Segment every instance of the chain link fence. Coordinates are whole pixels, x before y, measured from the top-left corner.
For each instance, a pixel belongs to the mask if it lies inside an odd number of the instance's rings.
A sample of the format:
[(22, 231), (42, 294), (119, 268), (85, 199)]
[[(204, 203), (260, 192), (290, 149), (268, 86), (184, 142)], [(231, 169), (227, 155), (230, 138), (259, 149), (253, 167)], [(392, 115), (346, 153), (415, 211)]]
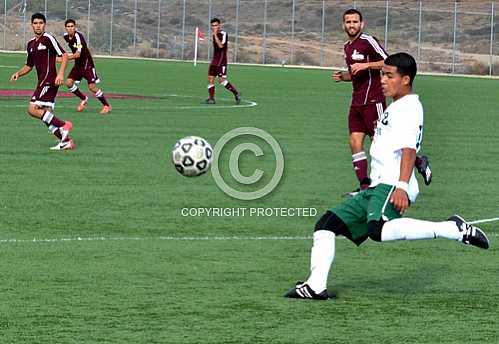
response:
[[(0, 47), (4, 50), (17, 51), (25, 49), (26, 41), (31, 38), (30, 15), (35, 12), (42, 12), (48, 17), (47, 30), (61, 38), (64, 31), (64, 20), (68, 18), (76, 19), (79, 30), (84, 33), (91, 48), (95, 54), (192, 60), (194, 56), (194, 34), (196, 26), (210, 38), (210, 18), (217, 17), (221, 19), (224, 30), (228, 32), (230, 45), (230, 61), (236, 62), (268, 64), (324, 66), (344, 66), (343, 55), (343, 46), (346, 36), (341, 27), (343, 12), (349, 8), (357, 8), (364, 14), (365, 31), (377, 37), (384, 45), (388, 52), (405, 51), (416, 57), (421, 71), (460, 74), (499, 75), (499, 42), (494, 32), (499, 20), (498, 7), (493, 1), (471, 0), (467, 1), (365, 0), (350, 1), (300, 0), (68, 0), (4, 0), (0, 10)], [(198, 59), (208, 61), (211, 57), (211, 41), (207, 39), (199, 45)]]

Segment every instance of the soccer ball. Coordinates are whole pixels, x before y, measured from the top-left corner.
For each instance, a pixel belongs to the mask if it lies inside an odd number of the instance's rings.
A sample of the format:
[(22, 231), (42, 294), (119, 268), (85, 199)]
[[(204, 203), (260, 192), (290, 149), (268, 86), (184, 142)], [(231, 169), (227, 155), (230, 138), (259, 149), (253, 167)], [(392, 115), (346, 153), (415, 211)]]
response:
[(195, 136), (189, 136), (181, 139), (174, 146), (172, 153), (172, 161), (177, 171), (181, 174), (188, 177), (192, 177), (201, 175), (208, 171), (212, 161), (213, 150), (210, 144), (203, 138)]

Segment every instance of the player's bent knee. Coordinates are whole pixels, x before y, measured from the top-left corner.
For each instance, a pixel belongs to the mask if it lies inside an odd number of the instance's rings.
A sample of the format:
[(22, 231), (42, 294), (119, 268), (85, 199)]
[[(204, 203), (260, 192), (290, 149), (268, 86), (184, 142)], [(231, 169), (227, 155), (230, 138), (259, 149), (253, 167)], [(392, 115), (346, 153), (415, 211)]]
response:
[(379, 221), (370, 221), (368, 224), (368, 234), (369, 238), (375, 241), (380, 242), (381, 242), (381, 236), (382, 228), (385, 222), (386, 221), (381, 220)]
[(330, 231), (338, 235), (343, 234), (347, 228), (346, 224), (335, 214), (328, 210), (318, 221), (315, 226), (314, 231), (325, 230)]
[(353, 152), (357, 153), (363, 151), (363, 144), (362, 140), (356, 139), (351, 138), (349, 141), (350, 146), (352, 151)]
[(39, 108), (32, 105), (31, 104), (28, 108), (27, 113), (29, 116), (36, 118), (40, 118), (43, 116), (43, 112), (45, 112)]

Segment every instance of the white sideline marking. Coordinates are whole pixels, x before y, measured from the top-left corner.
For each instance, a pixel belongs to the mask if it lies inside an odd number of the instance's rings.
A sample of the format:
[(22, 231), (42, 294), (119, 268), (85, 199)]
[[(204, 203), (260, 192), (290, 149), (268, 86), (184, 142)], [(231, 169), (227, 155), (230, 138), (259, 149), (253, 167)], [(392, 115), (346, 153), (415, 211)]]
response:
[[(196, 241), (291, 241), (312, 240), (313, 236), (230, 236), (206, 236), (202, 237), (188, 236), (181, 237), (173, 236), (145, 237), (102, 237), (84, 237), (62, 238), (44, 238), (22, 239), (0, 239), (0, 244), (23, 243), (54, 243), (77, 242), (115, 241)], [(499, 237), (499, 233), (494, 232), (487, 235), (490, 237)], [(343, 237), (337, 237), (340, 239), (346, 239)]]
[(16, 69), (20, 68), (18, 66), (8, 65), (0, 65), (0, 68), (7, 68)]
[(485, 223), (490, 222), (499, 221), (499, 217), (495, 217), (497, 218), (493, 218), (487, 219), (477, 220), (469, 222), (470, 224), (474, 224)]
[(310, 236), (258, 236), (253, 237), (239, 236), (218, 236), (208, 237), (210, 236), (200, 237), (187, 236), (183, 237), (170, 236), (148, 237), (104, 237), (84, 237), (62, 238), (44, 238), (22, 239), (0, 239), (0, 244), (11, 243), (57, 243), (81, 241), (143, 241), (152, 240), (159, 241), (163, 240), (168, 241), (264, 241), (287, 240), (309, 240), (313, 238)]

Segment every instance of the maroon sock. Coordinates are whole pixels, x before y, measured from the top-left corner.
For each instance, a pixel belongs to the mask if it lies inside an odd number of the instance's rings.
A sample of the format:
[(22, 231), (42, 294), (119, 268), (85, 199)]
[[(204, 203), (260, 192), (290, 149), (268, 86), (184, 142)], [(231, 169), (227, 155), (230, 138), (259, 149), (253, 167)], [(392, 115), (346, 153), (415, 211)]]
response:
[(209, 99), (214, 99), (215, 93), (215, 86), (213, 85), (209, 85), (208, 87)]
[(104, 95), (102, 90), (99, 89), (95, 94), (98, 99), (102, 104), (106, 106), (110, 106), (110, 105)]
[(57, 137), (60, 141), (62, 139), (62, 135), (59, 128), (57, 128), (53, 133), (53, 135)]
[(65, 121), (62, 120), (57, 118), (55, 115), (52, 120), (51, 124), (57, 127), (61, 127), (65, 125)]
[(365, 183), (365, 182), (368, 178), (368, 163), (366, 154), (363, 151), (352, 155), (352, 161), (355, 173), (362, 187)]
[(86, 96), (77, 88), (76, 90), (72, 91), (73, 94), (78, 97), (82, 100), (85, 100), (86, 98)]
[(235, 95), (239, 94), (238, 93), (237, 89), (229, 82), (227, 82), (227, 85), (226, 83), (225, 88), (231, 92)]
[(99, 100), (103, 105), (107, 106), (111, 106), (110, 105), (105, 97), (106, 96), (100, 96), (102, 97), (98, 97)]
[(47, 109), (41, 119), (44, 123), (48, 126), (52, 125), (56, 127), (60, 127), (64, 126), (65, 122), (65, 121), (59, 119), (52, 113), (48, 110)]

